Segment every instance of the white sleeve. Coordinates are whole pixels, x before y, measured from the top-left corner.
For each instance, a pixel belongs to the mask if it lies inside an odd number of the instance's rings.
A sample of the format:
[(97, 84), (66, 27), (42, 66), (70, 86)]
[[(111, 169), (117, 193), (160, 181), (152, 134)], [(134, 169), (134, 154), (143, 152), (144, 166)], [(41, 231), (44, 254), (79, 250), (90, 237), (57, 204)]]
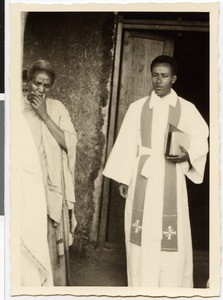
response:
[[(191, 105), (188, 117), (189, 121), (187, 125), (187, 131), (189, 135), (190, 143), (189, 149), (187, 150), (189, 155), (191, 164), (191, 168), (184, 169), (185, 175), (193, 182), (198, 184), (203, 182), (204, 173), (206, 161), (206, 157), (208, 152), (208, 142), (207, 140), (209, 133), (208, 127), (206, 123), (203, 118), (194, 105)], [(183, 163), (182, 166), (183, 168)]]
[(109, 157), (104, 170), (103, 175), (112, 179), (118, 182), (123, 183), (129, 185), (131, 180), (132, 175), (138, 148), (137, 141), (137, 122), (136, 118), (137, 116), (134, 107), (130, 106), (125, 116), (119, 133), (115, 143)]

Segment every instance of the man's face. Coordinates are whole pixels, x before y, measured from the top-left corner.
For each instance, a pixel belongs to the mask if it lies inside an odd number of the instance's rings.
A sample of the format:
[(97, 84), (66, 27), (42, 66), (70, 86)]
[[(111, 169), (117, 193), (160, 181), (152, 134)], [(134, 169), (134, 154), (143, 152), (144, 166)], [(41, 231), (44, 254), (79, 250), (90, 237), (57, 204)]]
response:
[(42, 97), (50, 90), (52, 83), (51, 77), (45, 72), (36, 72), (33, 77), (33, 78), (29, 83), (29, 93), (33, 93), (37, 95), (38, 96)]
[(152, 70), (152, 84), (155, 92), (159, 97), (163, 97), (170, 93), (171, 88), (173, 83), (175, 82), (177, 78), (176, 75), (173, 75), (171, 66), (167, 63), (162, 63), (158, 64), (155, 64)]

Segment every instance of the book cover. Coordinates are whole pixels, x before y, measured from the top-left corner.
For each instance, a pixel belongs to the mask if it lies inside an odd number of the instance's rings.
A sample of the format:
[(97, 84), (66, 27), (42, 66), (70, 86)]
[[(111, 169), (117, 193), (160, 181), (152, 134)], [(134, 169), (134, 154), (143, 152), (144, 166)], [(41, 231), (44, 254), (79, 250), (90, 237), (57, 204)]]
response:
[(164, 154), (167, 155), (179, 155), (181, 152), (180, 146), (181, 146), (187, 150), (188, 149), (190, 144), (189, 139), (189, 135), (180, 130), (176, 127), (168, 123), (167, 128), (165, 141), (164, 150)]

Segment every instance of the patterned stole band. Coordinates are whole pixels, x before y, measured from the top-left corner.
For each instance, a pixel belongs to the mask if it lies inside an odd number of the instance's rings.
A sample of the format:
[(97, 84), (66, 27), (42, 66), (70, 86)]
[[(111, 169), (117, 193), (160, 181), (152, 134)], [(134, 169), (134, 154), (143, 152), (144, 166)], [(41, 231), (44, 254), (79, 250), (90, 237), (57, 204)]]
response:
[[(161, 251), (178, 251), (177, 233), (177, 186), (176, 165), (166, 160), (165, 161), (164, 193), (163, 206), (162, 229)], [(139, 161), (134, 194), (131, 226), (130, 239), (131, 243), (141, 246), (142, 227), (143, 217), (143, 213), (145, 198), (147, 183), (147, 178), (141, 175), (142, 168), (150, 155), (141, 155)], [(153, 109), (149, 107), (150, 101), (150, 97), (149, 97), (142, 108), (141, 117), (141, 138), (143, 147), (152, 148), (151, 141), (152, 127)], [(181, 107), (179, 98), (175, 107), (169, 105), (169, 109), (168, 122), (176, 127), (178, 126), (181, 113)]]
[(130, 238), (130, 242), (140, 246), (141, 244), (141, 236), (142, 226), (143, 212), (145, 196), (146, 189), (147, 183), (147, 178), (141, 175), (141, 172), (145, 162), (149, 157), (149, 155), (142, 155), (139, 160), (139, 161), (136, 180), (136, 185), (134, 195), (133, 209), (132, 214), (131, 231)]

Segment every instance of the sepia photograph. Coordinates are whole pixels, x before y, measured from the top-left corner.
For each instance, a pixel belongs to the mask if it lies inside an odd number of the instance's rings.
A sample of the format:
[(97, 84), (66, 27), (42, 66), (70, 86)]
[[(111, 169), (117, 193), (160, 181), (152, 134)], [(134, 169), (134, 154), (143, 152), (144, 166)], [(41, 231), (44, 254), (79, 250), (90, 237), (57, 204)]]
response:
[(217, 51), (218, 6), (214, 3), (193, 5), (186, 11), (181, 4), (109, 6), (94, 5), (90, 7), (17, 4), (11, 5), (10, 19), (15, 21), (11, 27), (12, 49), (10, 55), (11, 159), (11, 279), (12, 295), (49, 295), (54, 294), (128, 296), (218, 296), (220, 289), (220, 230), (219, 207), (219, 159)]

